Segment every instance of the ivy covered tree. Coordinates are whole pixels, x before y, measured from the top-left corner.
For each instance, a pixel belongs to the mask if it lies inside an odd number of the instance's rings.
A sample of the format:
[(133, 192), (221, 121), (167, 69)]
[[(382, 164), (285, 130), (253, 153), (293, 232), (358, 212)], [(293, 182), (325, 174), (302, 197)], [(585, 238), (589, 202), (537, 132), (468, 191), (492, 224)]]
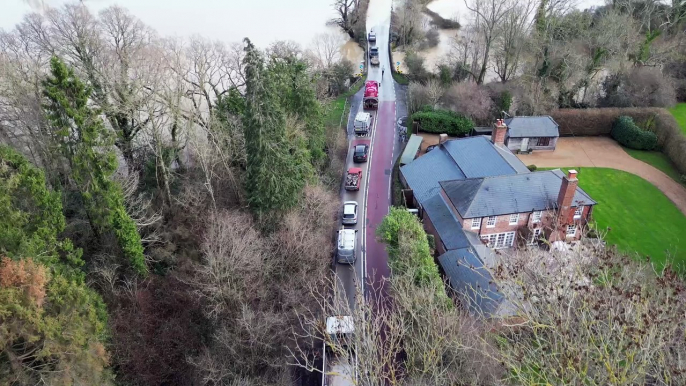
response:
[(11, 148), (0, 146), (0, 383), (9, 385), (44, 384), (94, 384), (102, 385), (112, 383), (107, 368), (109, 358), (105, 348), (107, 313), (100, 296), (85, 285), (85, 276), (79, 267), (83, 264), (79, 250), (74, 250), (70, 241), (60, 239), (59, 234), (63, 232), (65, 224), (59, 192), (51, 191), (47, 186), (44, 174)]
[(147, 272), (140, 236), (135, 223), (126, 212), (122, 190), (111, 178), (117, 168), (116, 154), (113, 150), (114, 138), (105, 128), (99, 111), (88, 105), (92, 90), (83, 83), (74, 73), (73, 69), (68, 67), (58, 57), (52, 57), (51, 62), (51, 74), (43, 83), (45, 102), (43, 107), (49, 121), (56, 144), (64, 157), (68, 160), (71, 171), (70, 177), (80, 194), (91, 225), (97, 234), (112, 231), (115, 235), (122, 252), (136, 272), (143, 274)]
[(259, 220), (272, 212), (288, 209), (296, 204), (310, 171), (310, 166), (302, 161), (302, 155), (292, 151), (292, 147), (287, 134), (285, 113), (280, 103), (279, 91), (276, 86), (273, 72), (266, 70), (263, 56), (246, 37), (245, 57), (246, 91), (243, 125), (247, 158), (246, 189), (249, 204)]
[(433, 258), (428, 238), (418, 218), (404, 208), (398, 207), (391, 207), (389, 213), (377, 228), (376, 233), (381, 242), (385, 243), (389, 258), (389, 264), (393, 276), (405, 276), (409, 273), (415, 286), (422, 288), (434, 288), (436, 295), (436, 300), (445, 305), (450, 307), (451, 301), (446, 294), (443, 282)]
[(307, 145), (313, 164), (316, 164), (324, 158), (325, 131), (323, 117), (323, 111), (320, 103), (317, 99), (313, 84), (307, 71), (308, 67), (306, 62), (294, 56), (272, 57), (268, 68), (276, 82), (278, 89), (279, 102), (287, 114), (295, 116), (303, 125), (307, 138)]

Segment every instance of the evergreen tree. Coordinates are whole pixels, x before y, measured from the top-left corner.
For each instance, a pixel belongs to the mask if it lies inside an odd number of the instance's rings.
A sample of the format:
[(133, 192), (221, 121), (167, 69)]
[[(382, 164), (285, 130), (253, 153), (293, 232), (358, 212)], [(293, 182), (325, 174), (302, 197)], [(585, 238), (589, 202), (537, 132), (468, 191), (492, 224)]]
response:
[(266, 71), (263, 56), (246, 37), (245, 44), (246, 101), (243, 126), (246, 146), (247, 160), (246, 189), (249, 204), (259, 220), (272, 212), (286, 209), (295, 205), (304, 186), (309, 166), (300, 162), (301, 157), (293, 153), (287, 137), (285, 116), (272, 72)]
[(88, 105), (92, 90), (88, 87), (58, 57), (52, 57), (51, 62), (51, 75), (43, 83), (44, 93), (46, 101), (43, 107), (50, 122), (57, 145), (71, 166), (71, 177), (80, 193), (91, 224), (98, 233), (105, 231), (113, 231), (124, 255), (137, 272), (143, 274), (147, 271), (141, 241), (135, 223), (126, 212), (123, 194), (120, 187), (111, 179), (117, 168), (116, 156), (113, 150), (113, 137), (106, 129), (100, 117), (100, 112)]
[(14, 385), (41, 384), (77, 384), (102, 385), (111, 383), (110, 373), (104, 369), (108, 363), (108, 355), (105, 349), (107, 313), (100, 295), (85, 285), (85, 276), (79, 268), (83, 263), (79, 250), (73, 250), (70, 240), (61, 240), (58, 235), (64, 230), (65, 222), (59, 193), (48, 189), (43, 173), (14, 150), (0, 145), (0, 384)]
[(278, 89), (279, 102), (287, 114), (292, 114), (303, 124), (307, 139), (307, 145), (313, 164), (316, 164), (324, 158), (325, 130), (324, 131), (323, 111), (320, 103), (317, 99), (311, 79), (307, 72), (307, 63), (297, 57), (275, 57), (270, 61), (269, 70), (276, 82)]

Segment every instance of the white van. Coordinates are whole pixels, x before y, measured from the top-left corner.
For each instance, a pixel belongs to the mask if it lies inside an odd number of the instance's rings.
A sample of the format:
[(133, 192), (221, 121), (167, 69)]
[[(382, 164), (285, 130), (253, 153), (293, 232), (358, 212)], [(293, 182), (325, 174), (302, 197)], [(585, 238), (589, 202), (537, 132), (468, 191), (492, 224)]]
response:
[(366, 134), (370, 132), (372, 119), (370, 113), (362, 112), (358, 112), (355, 118), (354, 125), (354, 130), (355, 134)]
[(351, 229), (341, 229), (338, 233), (338, 240), (336, 258), (336, 262), (343, 264), (354, 264), (356, 260), (355, 249), (356, 240), (356, 236), (357, 230)]

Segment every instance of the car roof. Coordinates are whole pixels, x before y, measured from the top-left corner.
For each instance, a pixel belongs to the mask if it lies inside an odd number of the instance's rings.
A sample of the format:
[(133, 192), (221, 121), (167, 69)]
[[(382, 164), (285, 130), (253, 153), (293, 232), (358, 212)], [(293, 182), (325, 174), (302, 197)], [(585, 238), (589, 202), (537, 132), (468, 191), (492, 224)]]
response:
[(344, 207), (344, 214), (349, 214), (351, 215), (356, 213), (356, 210), (357, 204), (353, 205), (354, 204), (345, 204)]
[(355, 150), (357, 150), (361, 148), (363, 148), (363, 149), (367, 147), (369, 145), (363, 144), (359, 144), (355, 146)]

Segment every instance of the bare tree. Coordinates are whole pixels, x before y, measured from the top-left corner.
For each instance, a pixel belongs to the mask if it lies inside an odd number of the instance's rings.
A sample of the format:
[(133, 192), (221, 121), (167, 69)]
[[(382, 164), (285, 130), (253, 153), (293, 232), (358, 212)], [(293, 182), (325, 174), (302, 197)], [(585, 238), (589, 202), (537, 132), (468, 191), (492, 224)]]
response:
[(481, 85), (484, 81), (489, 64), (491, 48), (499, 33), (499, 26), (503, 20), (515, 6), (516, 3), (510, 0), (464, 0), (466, 6), (472, 13), (474, 20), (474, 25), (479, 36), (480, 42), (483, 47), (481, 63), (481, 67), (476, 78), (476, 82)]
[(500, 78), (501, 82), (506, 82), (516, 74), (519, 68), (520, 60), (530, 29), (532, 21), (531, 15), (535, 7), (534, 0), (527, 0), (525, 1), (516, 3), (514, 7), (508, 11), (502, 21), (498, 26), (497, 38), (494, 44), (494, 68), (496, 73)]
[(493, 103), (487, 90), (482, 86), (480, 86), (473, 82), (463, 82), (453, 84), (445, 93), (441, 100), (441, 104), (450, 109), (479, 122), (486, 124), (490, 120), (493, 107)]
[(360, 17), (364, 18), (365, 15), (359, 15), (358, 11), (360, 4), (360, 0), (334, 0), (333, 6), (337, 14), (336, 18), (332, 19), (331, 22), (339, 27), (348, 34), (351, 38), (355, 38), (355, 25)]
[(319, 34), (314, 37), (307, 52), (313, 60), (314, 67), (321, 70), (328, 69), (336, 63), (341, 60), (341, 47), (345, 41), (339, 32), (328, 32), (330, 33)]
[[(498, 356), (514, 377), (513, 382), (524, 384), (539, 382), (554, 384), (613, 384), (617, 385), (654, 384), (683, 384), (686, 365), (683, 359), (686, 348), (683, 335), (684, 325), (685, 289), (683, 281), (669, 268), (657, 274), (649, 263), (632, 261), (630, 257), (605, 248), (597, 241), (586, 240), (583, 245), (567, 252), (546, 252), (538, 250), (524, 250), (502, 259), (495, 270), (497, 283), (517, 283), (518, 291), (502, 291), (515, 313), (505, 320), (496, 331), (502, 343)], [(537, 368), (535, 374), (525, 369)]]

